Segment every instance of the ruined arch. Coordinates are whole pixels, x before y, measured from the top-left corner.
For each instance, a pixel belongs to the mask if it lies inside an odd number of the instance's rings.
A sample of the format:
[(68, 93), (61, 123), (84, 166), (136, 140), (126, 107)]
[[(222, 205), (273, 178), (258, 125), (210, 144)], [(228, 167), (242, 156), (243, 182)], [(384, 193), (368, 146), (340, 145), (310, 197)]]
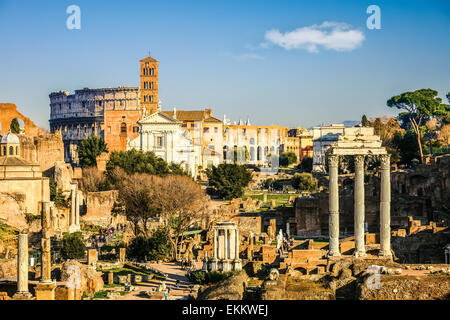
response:
[(17, 110), (17, 106), (15, 104), (7, 103), (0, 103), (0, 114), (1, 134), (3, 135), (9, 132), (11, 123), (15, 118), (22, 120), (24, 125), (24, 134), (28, 136), (37, 136), (42, 135), (46, 132), (41, 129), (30, 119), (22, 114)]

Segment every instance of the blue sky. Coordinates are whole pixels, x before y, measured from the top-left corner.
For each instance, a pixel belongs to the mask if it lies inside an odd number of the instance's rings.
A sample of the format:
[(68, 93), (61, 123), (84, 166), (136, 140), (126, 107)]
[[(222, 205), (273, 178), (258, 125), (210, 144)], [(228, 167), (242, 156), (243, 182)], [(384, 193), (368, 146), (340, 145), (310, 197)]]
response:
[[(61, 90), (73, 91), (85, 87), (139, 86), (138, 60), (148, 55), (149, 50), (160, 63), (160, 96), (164, 109), (185, 109), (212, 108), (219, 119), (225, 114), (233, 120), (250, 118), (253, 124), (276, 124), (293, 127), (360, 119), (362, 114), (369, 116), (393, 115), (397, 112), (386, 107), (386, 100), (399, 92), (429, 87), (438, 90), (442, 98), (450, 89), (450, 1), (377, 1), (261, 1), (135, 1), (66, 0), (44, 1), (0, 0), (0, 102), (16, 103), (22, 113), (32, 118), (38, 125), (47, 128), (49, 115), (49, 92)], [(66, 25), (66, 8), (73, 3), (81, 8), (81, 30), (67, 30)], [(373, 4), (381, 8), (381, 30), (370, 30), (366, 28), (367, 7)], [(342, 37), (326, 34), (334, 30), (342, 31)]]

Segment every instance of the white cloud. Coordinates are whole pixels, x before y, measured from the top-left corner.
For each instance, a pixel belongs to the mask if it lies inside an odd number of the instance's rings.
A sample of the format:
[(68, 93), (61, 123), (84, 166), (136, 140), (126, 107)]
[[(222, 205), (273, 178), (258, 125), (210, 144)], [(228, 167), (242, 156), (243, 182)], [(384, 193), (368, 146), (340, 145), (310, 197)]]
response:
[(321, 47), (328, 50), (343, 51), (351, 51), (361, 46), (365, 38), (363, 32), (354, 28), (346, 23), (332, 22), (326, 21), (319, 25), (315, 25), (298, 28), (292, 31), (282, 33), (278, 30), (274, 29), (267, 31), (265, 35), (266, 42), (261, 44), (261, 47), (266, 47), (272, 44), (277, 45), (287, 50), (296, 49), (305, 49), (310, 52), (315, 53), (319, 52), (319, 48)]

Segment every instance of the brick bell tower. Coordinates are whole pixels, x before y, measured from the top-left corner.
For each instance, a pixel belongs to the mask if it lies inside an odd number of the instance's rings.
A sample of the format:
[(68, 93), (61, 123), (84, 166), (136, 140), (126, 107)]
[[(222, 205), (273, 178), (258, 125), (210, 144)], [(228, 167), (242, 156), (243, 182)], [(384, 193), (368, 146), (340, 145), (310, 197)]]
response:
[(159, 62), (155, 59), (149, 56), (141, 60), (140, 61), (140, 107), (142, 110), (145, 106), (148, 115), (152, 114), (157, 112), (159, 99), (158, 98), (158, 66)]

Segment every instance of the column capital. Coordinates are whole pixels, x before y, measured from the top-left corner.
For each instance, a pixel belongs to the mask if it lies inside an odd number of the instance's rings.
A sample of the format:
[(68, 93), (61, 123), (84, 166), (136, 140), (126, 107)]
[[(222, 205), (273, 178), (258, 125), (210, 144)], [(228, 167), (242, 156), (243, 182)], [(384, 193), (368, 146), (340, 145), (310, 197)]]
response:
[(379, 158), (381, 162), (382, 167), (386, 167), (390, 166), (390, 157), (392, 157), (388, 154), (382, 154), (384, 155), (380, 155)]
[(355, 167), (358, 166), (364, 166), (365, 156), (363, 155), (355, 155), (354, 157), (355, 163)]
[(328, 160), (330, 168), (331, 167), (337, 167), (339, 163), (339, 156), (337, 155), (330, 155)]

